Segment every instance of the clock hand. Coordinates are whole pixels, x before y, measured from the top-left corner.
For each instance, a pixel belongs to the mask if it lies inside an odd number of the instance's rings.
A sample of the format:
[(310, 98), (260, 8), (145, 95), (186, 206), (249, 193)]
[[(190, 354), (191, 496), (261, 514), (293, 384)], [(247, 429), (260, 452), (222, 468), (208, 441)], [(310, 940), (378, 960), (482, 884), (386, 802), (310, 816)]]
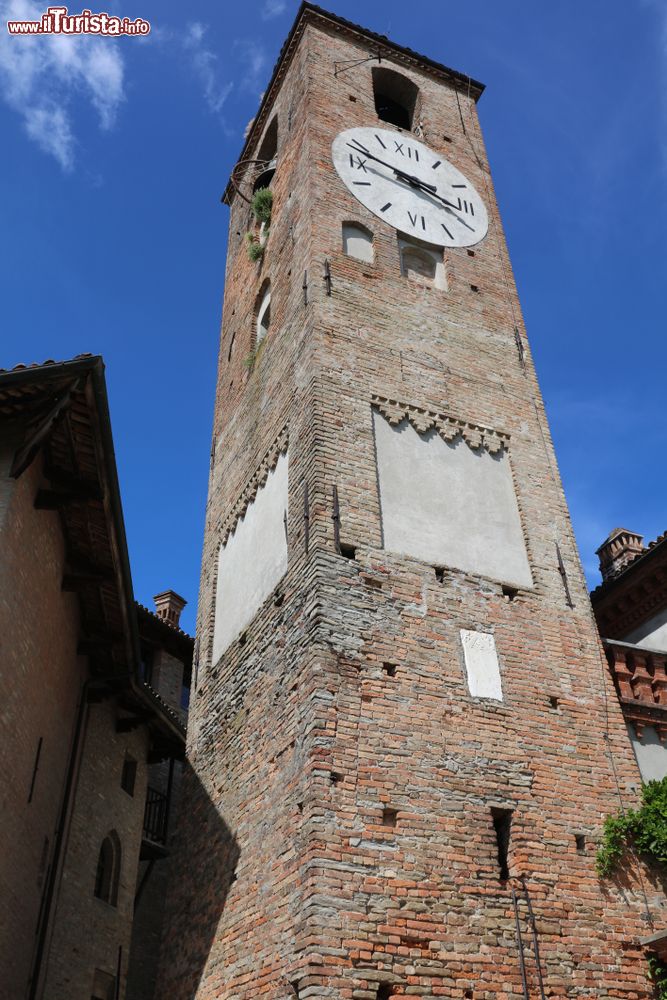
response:
[(438, 194), (436, 186), (425, 183), (415, 176), (407, 173), (381, 159), (372, 153), (355, 139), (353, 143), (347, 143), (347, 145), (358, 153), (362, 153), (370, 159), (388, 167), (400, 178), (405, 180), (413, 186), (422, 190), (445, 205), (450, 212), (458, 221), (472, 232), (475, 232), (474, 227), (470, 226), (456, 211), (456, 206)]
[(420, 187), (434, 194), (437, 190), (436, 186), (427, 184), (421, 181), (415, 176), (408, 173), (376, 156), (355, 140), (355, 144), (351, 143), (346, 144), (358, 153), (362, 153), (368, 158), (388, 167), (398, 176), (412, 184)]
[(430, 185), (424, 184), (417, 178), (410, 179), (410, 175), (405, 175), (411, 185), (417, 187), (422, 190), (430, 196), (443, 204), (447, 209), (458, 221), (472, 232), (475, 232), (474, 227), (470, 226), (458, 213), (455, 206), (445, 198), (437, 194), (437, 190)]

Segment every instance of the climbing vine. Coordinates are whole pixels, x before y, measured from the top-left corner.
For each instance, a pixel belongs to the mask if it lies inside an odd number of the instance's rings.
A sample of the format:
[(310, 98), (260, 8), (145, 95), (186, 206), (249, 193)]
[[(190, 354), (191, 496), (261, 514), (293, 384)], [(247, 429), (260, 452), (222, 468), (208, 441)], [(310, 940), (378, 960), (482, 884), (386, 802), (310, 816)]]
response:
[(648, 955), (649, 973), (649, 979), (655, 986), (657, 1000), (667, 1000), (667, 965), (659, 958), (653, 954)]
[(609, 877), (613, 872), (628, 846), (632, 846), (638, 852), (646, 855), (654, 861), (667, 866), (667, 777), (659, 781), (652, 781), (642, 786), (642, 801), (639, 808), (608, 817), (604, 823), (602, 840), (596, 855), (596, 866), (599, 875), (604, 878)]

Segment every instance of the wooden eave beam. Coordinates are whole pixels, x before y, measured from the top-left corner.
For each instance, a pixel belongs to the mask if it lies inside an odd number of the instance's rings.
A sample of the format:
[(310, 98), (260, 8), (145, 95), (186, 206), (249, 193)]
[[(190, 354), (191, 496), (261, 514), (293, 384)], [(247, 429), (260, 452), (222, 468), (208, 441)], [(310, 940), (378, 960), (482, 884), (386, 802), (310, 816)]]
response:
[(55, 403), (37, 424), (29, 436), (15, 453), (9, 475), (16, 480), (30, 465), (49, 435), (54, 425), (64, 412), (71, 402), (72, 393), (78, 385), (78, 381), (71, 384), (66, 390), (61, 393)]

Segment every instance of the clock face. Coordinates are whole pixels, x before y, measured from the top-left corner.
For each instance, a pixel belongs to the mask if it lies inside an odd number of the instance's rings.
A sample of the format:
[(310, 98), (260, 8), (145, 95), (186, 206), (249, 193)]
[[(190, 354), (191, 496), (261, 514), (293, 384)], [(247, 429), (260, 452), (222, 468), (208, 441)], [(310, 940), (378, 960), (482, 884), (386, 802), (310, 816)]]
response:
[(340, 177), (357, 199), (372, 212), (401, 232), (438, 246), (466, 247), (474, 245), (484, 238), (488, 229), (488, 215), (482, 199), (470, 181), (448, 161), (408, 134), (370, 127), (361, 127), (343, 131), (335, 139), (332, 146), (333, 163)]

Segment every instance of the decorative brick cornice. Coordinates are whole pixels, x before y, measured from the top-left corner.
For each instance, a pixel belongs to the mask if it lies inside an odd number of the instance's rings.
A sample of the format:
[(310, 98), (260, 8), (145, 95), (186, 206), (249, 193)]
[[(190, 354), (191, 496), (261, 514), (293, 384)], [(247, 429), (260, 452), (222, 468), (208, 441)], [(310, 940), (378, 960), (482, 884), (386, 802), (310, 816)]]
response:
[(442, 413), (373, 394), (371, 403), (387, 420), (392, 426), (396, 426), (406, 419), (418, 433), (424, 434), (433, 429), (448, 443), (460, 436), (472, 450), (484, 449), (493, 455), (509, 447), (509, 434), (457, 419)]
[(222, 523), (219, 538), (220, 545), (224, 546), (250, 505), (255, 499), (259, 491), (266, 483), (269, 473), (276, 467), (279, 457), (287, 451), (289, 439), (287, 426), (285, 426), (274, 440), (268, 451), (265, 455), (256, 471), (241, 492), (236, 502)]

